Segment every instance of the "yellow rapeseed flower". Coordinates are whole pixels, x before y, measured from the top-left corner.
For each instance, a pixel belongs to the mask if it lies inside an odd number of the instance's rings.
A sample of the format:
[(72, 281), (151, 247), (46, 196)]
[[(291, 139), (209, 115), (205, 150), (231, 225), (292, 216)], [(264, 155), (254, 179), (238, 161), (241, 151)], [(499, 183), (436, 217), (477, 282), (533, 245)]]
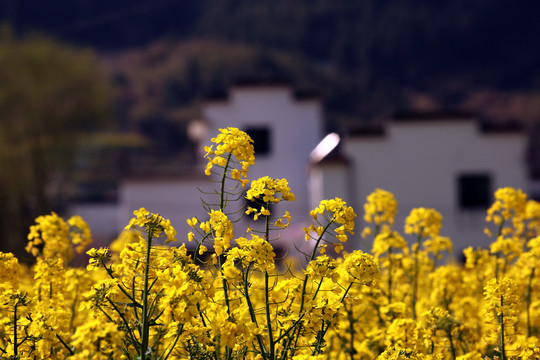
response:
[(367, 197), (367, 201), (364, 205), (364, 220), (368, 223), (372, 223), (379, 227), (387, 227), (382, 231), (388, 231), (393, 225), (395, 216), (397, 212), (397, 202), (394, 196), (391, 192), (377, 188)]
[(176, 230), (172, 226), (169, 220), (164, 218), (158, 214), (151, 213), (144, 208), (140, 208), (139, 210), (135, 210), (134, 213), (135, 217), (131, 219), (129, 223), (125, 228), (125, 230), (128, 230), (138, 226), (144, 229), (148, 233), (152, 232), (153, 236), (159, 237), (162, 232), (165, 233), (166, 239), (166, 243), (176, 241)]
[(211, 217), (209, 220), (200, 224), (200, 228), (206, 233), (212, 233), (214, 240), (214, 250), (217, 255), (221, 255), (223, 251), (228, 249), (230, 246), (230, 241), (234, 238), (234, 234), (232, 222), (228, 218), (222, 211), (217, 210), (212, 210), (207, 214)]
[(255, 160), (254, 153), (253, 141), (248, 134), (236, 128), (230, 127), (224, 129), (219, 129), (220, 133), (215, 137), (210, 140), (217, 145), (213, 150), (213, 146), (205, 147), (206, 155), (208, 162), (205, 171), (205, 175), (210, 175), (214, 165), (222, 166), (226, 166), (226, 159), (222, 156), (229, 154), (235, 158), (235, 160), (241, 164), (241, 170), (237, 170), (230, 175), (235, 179), (240, 180), (240, 177), (246, 178), (249, 166), (254, 164)]
[(423, 237), (431, 236), (431, 237), (439, 235), (440, 230), (442, 226), (442, 215), (434, 209), (421, 207), (412, 209), (405, 221), (405, 234), (412, 234)]

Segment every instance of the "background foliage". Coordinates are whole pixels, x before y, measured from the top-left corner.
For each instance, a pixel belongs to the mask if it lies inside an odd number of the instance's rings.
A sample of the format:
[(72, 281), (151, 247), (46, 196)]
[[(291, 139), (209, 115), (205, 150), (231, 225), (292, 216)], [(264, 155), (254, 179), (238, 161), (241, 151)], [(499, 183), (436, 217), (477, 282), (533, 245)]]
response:
[(0, 200), (3, 205), (0, 220), (0, 237), (8, 250), (17, 252), (25, 244), (20, 240), (25, 238), (28, 226), (38, 214), (61, 207), (60, 189), (69, 178), (69, 165), (73, 159), (75, 145), (78, 137), (103, 125), (110, 112), (109, 94), (105, 82), (101, 81), (95, 65), (95, 58), (91, 52), (77, 52), (69, 47), (45, 38), (35, 36), (20, 40), (13, 37), (8, 28), (4, 28), (0, 38), (0, 112), (2, 118), (0, 122)]

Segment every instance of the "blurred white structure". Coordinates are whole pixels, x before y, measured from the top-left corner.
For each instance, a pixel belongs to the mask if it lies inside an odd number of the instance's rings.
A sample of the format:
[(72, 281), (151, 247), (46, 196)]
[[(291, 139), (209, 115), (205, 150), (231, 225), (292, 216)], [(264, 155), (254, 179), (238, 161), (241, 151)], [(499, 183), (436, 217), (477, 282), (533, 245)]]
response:
[(474, 117), (464, 114), (410, 114), (397, 117), (381, 128), (370, 131), (351, 134), (340, 143), (340, 152), (331, 154), (313, 165), (311, 177), (313, 203), (323, 198), (339, 196), (354, 206), (358, 215), (358, 227), (363, 227), (363, 205), (367, 196), (376, 188), (392, 191), (398, 202), (398, 214), (394, 228), (402, 232), (405, 218), (413, 207), (432, 207), (443, 214), (442, 235), (452, 237), (456, 254), (468, 245), (487, 246), (491, 241), (483, 232), (486, 211), (493, 199), (493, 192), (500, 187), (511, 186), (527, 191), (529, 187), (526, 158), (527, 136), (517, 129), (479, 126)]
[[(174, 178), (139, 178), (125, 179), (120, 186), (119, 197), (119, 222), (126, 225), (132, 215), (133, 210), (142, 206), (169, 219), (177, 230), (179, 239), (185, 238), (189, 230), (185, 219), (196, 216), (204, 220), (206, 216), (203, 211), (200, 199), (202, 195), (197, 188), (210, 192), (219, 185), (210, 182), (203, 172), (206, 161), (202, 147), (211, 144), (210, 139), (218, 134), (220, 128), (236, 127), (249, 133), (255, 141), (255, 165), (251, 167), (248, 176), (250, 180), (265, 176), (276, 178), (286, 178), (297, 199), (293, 202), (273, 207), (276, 214), (282, 214), (286, 210), (290, 211), (294, 224), (287, 233), (292, 236), (299, 236), (309, 214), (309, 203), (307, 181), (309, 175), (310, 153), (322, 139), (323, 113), (319, 99), (312, 96), (301, 96), (294, 93), (289, 85), (240, 85), (231, 88), (227, 97), (209, 100), (202, 105), (202, 118), (195, 127), (200, 140), (200, 156), (201, 166), (195, 169), (193, 174)], [(245, 219), (243, 224), (253, 226), (253, 220)], [(206, 130), (206, 136), (200, 133)]]
[[(203, 174), (205, 163), (203, 148), (223, 127), (237, 127), (249, 133), (255, 141), (256, 163), (250, 170), (249, 179), (255, 179), (266, 175), (276, 178), (286, 178), (296, 198), (296, 202), (278, 205), (273, 210), (274, 214), (283, 214), (286, 209), (292, 213), (292, 224), (282, 238), (282, 244), (292, 250), (291, 240), (300, 240), (296, 244), (304, 244), (302, 228), (309, 220), (309, 210), (317, 206), (321, 199), (340, 197), (355, 208), (357, 215), (357, 233), (346, 246), (350, 249), (360, 248), (370, 251), (371, 239), (364, 242), (359, 235), (364, 224), (362, 219), (364, 199), (377, 187), (395, 193), (399, 207), (395, 228), (402, 231), (404, 220), (413, 207), (434, 207), (444, 216), (442, 234), (453, 238), (456, 254), (469, 245), (487, 246), (491, 241), (483, 233), (485, 213), (493, 198), (493, 193), (498, 187), (511, 186), (528, 191), (530, 186), (527, 174), (526, 151), (527, 139), (525, 134), (514, 129), (488, 128), (479, 124), (473, 116), (461, 114), (415, 114), (398, 116), (380, 128), (340, 135), (333, 133), (323, 137), (323, 110), (317, 97), (300, 97), (287, 85), (251, 85), (233, 86), (227, 96), (203, 102), (201, 118), (189, 128), (192, 139), (199, 141), (199, 164), (182, 175), (152, 174), (124, 179), (119, 185), (116, 218), (112, 208), (87, 207), (78, 209), (90, 223), (97, 236), (112, 238), (127, 224), (134, 210), (143, 207), (170, 219), (177, 230), (179, 240), (185, 240), (189, 229), (185, 219), (195, 216), (204, 221), (207, 217), (201, 205), (199, 188), (210, 192), (218, 186)], [(246, 217), (240, 227), (253, 226), (253, 221)]]

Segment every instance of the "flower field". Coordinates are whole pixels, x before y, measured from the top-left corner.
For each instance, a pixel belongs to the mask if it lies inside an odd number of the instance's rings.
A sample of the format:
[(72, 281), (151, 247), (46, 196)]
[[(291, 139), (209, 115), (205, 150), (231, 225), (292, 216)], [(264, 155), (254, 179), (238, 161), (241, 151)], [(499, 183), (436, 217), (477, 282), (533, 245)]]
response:
[[(464, 265), (445, 258), (453, 250), (450, 238), (440, 236), (442, 215), (434, 209), (414, 208), (403, 224), (393, 224), (398, 202), (391, 193), (377, 188), (365, 201), (361, 234), (373, 243), (371, 255), (358, 250), (348, 253), (342, 247), (354, 231), (356, 212), (340, 198), (325, 200), (310, 212), (312, 224), (303, 230), (310, 249), (301, 260), (276, 258), (273, 245), (293, 220), (288, 212), (275, 213), (272, 205), (294, 201), (294, 189), (290, 189), (286, 179), (262, 178), (248, 181), (249, 168), (255, 161), (252, 140), (239, 129), (226, 128), (212, 139), (213, 146), (205, 148), (208, 161), (205, 171), (215, 186), (215, 191), (205, 195), (202, 205), (208, 217), (187, 219), (191, 233), (178, 235), (168, 220), (143, 208), (135, 211), (133, 219), (109, 248), (87, 249), (91, 242), (91, 231), (78, 215), (66, 220), (54, 213), (38, 217), (29, 231), (27, 249), (37, 260), (31, 267), (21, 264), (11, 253), (0, 253), (0, 359), (206, 359), (210, 360), (399, 359), (540, 359), (540, 203), (529, 199), (521, 190), (510, 188), (497, 189), (486, 217), (486, 235), (494, 239), (489, 249), (466, 248)], [(86, 269), (69, 266), (74, 254), (86, 251), (90, 258)], [(238, 219), (248, 215), (254, 218), (253, 228), (240, 229)], [(182, 240), (193, 242), (195, 251), (188, 251)], [(239, 209), (233, 204), (243, 204), (246, 197), (250, 205)]]

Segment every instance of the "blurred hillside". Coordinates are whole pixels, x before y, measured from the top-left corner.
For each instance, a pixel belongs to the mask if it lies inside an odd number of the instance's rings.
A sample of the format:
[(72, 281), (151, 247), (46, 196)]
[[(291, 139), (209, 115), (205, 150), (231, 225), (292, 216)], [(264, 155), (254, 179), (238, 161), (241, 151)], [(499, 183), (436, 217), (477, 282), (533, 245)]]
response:
[(3, 204), (0, 220), (0, 246), (23, 254), (24, 241), (28, 228), (36, 216), (63, 209), (70, 195), (69, 189), (73, 179), (72, 165), (77, 158), (78, 141), (90, 134), (106, 129), (112, 118), (109, 88), (106, 79), (102, 77), (94, 54), (64, 45), (39, 36), (31, 36), (19, 40), (5, 26), (0, 32), (0, 200)]
[[(0, 197), (13, 203), (7, 211), (22, 220), (16, 223), (7, 217), (0, 224), (0, 235), (16, 225), (23, 234), (34, 217), (48, 209), (62, 209), (67, 199), (80, 202), (115, 202), (119, 178), (139, 173), (154, 174), (179, 172), (178, 164), (191, 165), (195, 160), (192, 141), (187, 136), (187, 122), (199, 117), (201, 100), (210, 97), (222, 97), (234, 81), (257, 81), (292, 84), (298, 93), (318, 94), (324, 103), (326, 130), (341, 131), (383, 121), (399, 111), (464, 111), (476, 114), (482, 121), (526, 124), (533, 139), (529, 155), (533, 175), (540, 177), (540, 50), (536, 36), (540, 33), (540, 3), (530, 2), (443, 0), (272, 0), (117, 0), (58, 0), (51, 2), (32, 0), (5, 0), (0, 3), (0, 24), (9, 24), (16, 35), (7, 37), (0, 58), (4, 63), (0, 85), (1, 104), (4, 108), (2, 126), (22, 127), (21, 133), (4, 129), (1, 155), (5, 158), (0, 166)], [(8, 50), (31, 33), (38, 33), (39, 42), (21, 43), (21, 51)], [(20, 154), (24, 161), (9, 156), (12, 149), (23, 149)], [(94, 137), (80, 136), (90, 126)], [(46, 145), (50, 158), (40, 159)], [(51, 155), (61, 153), (60, 161)], [(76, 124), (73, 130), (64, 124)]]
[[(112, 81), (116, 96), (115, 101), (119, 106), (119, 118), (125, 119), (124, 128), (140, 129), (155, 124), (158, 119), (177, 123), (184, 127), (190, 121), (200, 116), (199, 109), (200, 102), (206, 99), (225, 96), (231, 84), (241, 82), (285, 83), (290, 84), (299, 92), (312, 95), (316, 94), (324, 99), (329, 110), (330, 123), (352, 117), (357, 100), (351, 90), (355, 82), (345, 74), (328, 72), (304, 58), (275, 50), (261, 50), (248, 45), (226, 43), (219, 41), (183, 41), (161, 40), (141, 48), (112, 53), (102, 54), (100, 58), (101, 67)], [(383, 106), (384, 98), (378, 103)]]
[[(33, 0), (6, 0), (0, 6), (0, 18), (13, 24), (19, 32), (42, 31), (67, 42), (97, 48), (101, 54), (118, 54), (129, 49), (128, 54), (145, 60), (135, 65), (149, 75), (171, 73), (164, 86), (169, 104), (179, 102), (186, 106), (186, 99), (200, 93), (218, 91), (239, 70), (252, 69), (254, 73), (277, 77), (290, 77), (304, 85), (329, 91), (322, 94), (332, 123), (375, 119), (402, 108), (465, 108), (475, 111), (496, 98), (514, 104), (524, 98), (536, 104), (536, 96), (530, 96), (540, 88), (540, 49), (535, 38), (540, 31), (540, 5), (534, 2), (478, 1), (451, 0), (439, 1), (420, 0), (364, 1), (336, 0), (299, 1), (205, 0), (108, 1), (64, 0), (43, 3)], [(128, 81), (139, 84), (143, 79), (130, 75), (129, 69), (115, 77), (117, 82)], [(497, 117), (515, 117), (515, 107), (507, 114), (496, 113)], [(155, 105), (153, 93), (147, 98), (149, 108)], [(185, 76), (175, 70), (183, 67)]]

